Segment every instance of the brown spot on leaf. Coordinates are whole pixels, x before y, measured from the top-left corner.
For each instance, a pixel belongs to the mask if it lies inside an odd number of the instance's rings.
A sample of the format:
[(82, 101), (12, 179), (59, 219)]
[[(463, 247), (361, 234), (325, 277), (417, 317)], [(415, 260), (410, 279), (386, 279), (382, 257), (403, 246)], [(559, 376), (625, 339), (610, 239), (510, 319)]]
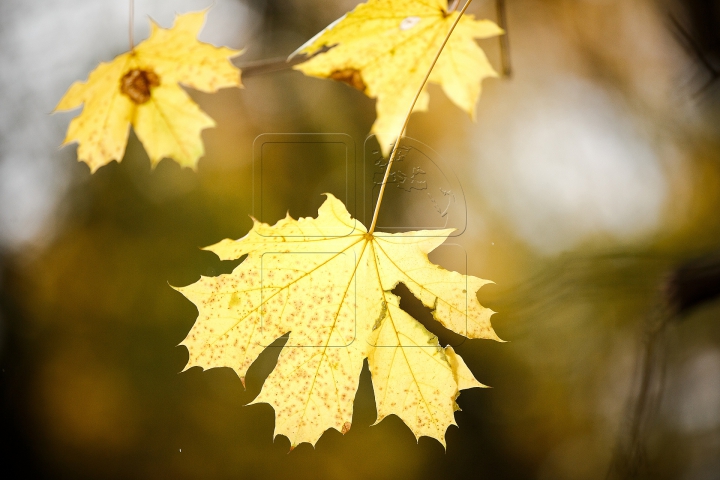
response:
[(160, 85), (160, 79), (158, 75), (151, 70), (132, 69), (120, 79), (120, 88), (121, 92), (129, 97), (135, 104), (142, 104), (147, 102), (150, 98), (152, 88)]
[(372, 332), (373, 331), (380, 327), (382, 321), (385, 317), (387, 312), (387, 304), (385, 300), (382, 301), (381, 311), (372, 328)]
[(330, 74), (330, 78), (334, 80), (340, 81), (347, 84), (356, 89), (364, 93), (367, 88), (362, 78), (360, 71), (352, 68), (346, 68), (344, 69), (335, 71)]
[(341, 433), (344, 435), (349, 431), (351, 427), (351, 423), (349, 422), (345, 422), (342, 428)]

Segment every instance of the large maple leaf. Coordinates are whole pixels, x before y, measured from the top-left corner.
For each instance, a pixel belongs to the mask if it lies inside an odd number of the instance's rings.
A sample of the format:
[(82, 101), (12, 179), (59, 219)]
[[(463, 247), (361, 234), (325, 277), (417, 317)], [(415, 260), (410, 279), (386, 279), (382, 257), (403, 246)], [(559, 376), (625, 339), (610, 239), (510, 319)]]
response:
[(332, 427), (346, 434), (351, 424), (354, 399), (365, 357), (368, 361), (375, 393), (378, 421), (391, 414), (399, 416), (418, 438), (423, 435), (436, 438), (444, 445), (445, 432), (454, 422), (455, 401), (461, 389), (481, 386), (452, 347), (442, 348), (433, 334), (399, 307), (399, 298), (391, 292), (400, 281), (429, 308), (442, 325), (467, 337), (499, 340), (490, 324), (491, 310), (480, 305), (476, 297), (477, 290), (488, 281), (443, 269), (429, 261), (427, 254), (443, 243), (452, 230), (397, 233), (368, 233), (364, 226), (351, 217), (342, 202), (328, 194), (316, 218), (283, 219), (273, 226), (256, 221), (251, 231), (238, 241), (226, 240), (207, 248), (225, 260), (247, 257), (231, 274), (201, 278), (197, 283), (177, 289), (197, 306), (200, 316), (182, 344), (189, 349), (188, 367), (232, 367), (244, 381), (247, 370), (264, 348), (289, 331), (289, 336), (276, 365), (253, 403), (266, 402), (274, 407), (276, 415), (275, 434), (287, 435), (293, 448), (302, 441), (315, 444), (324, 431)]
[[(389, 145), (399, 136), (407, 110), (434, 57), (459, 13), (447, 11), (447, 0), (370, 0), (334, 22), (295, 52), (312, 55), (324, 48), (331, 48), (294, 67), (308, 75), (333, 79), (345, 82), (376, 99), (377, 118), (371, 130), (376, 134), (385, 153), (389, 152)], [(498, 76), (475, 40), (499, 35), (504, 32), (492, 21), (474, 19), (472, 15), (463, 15), (437, 62), (429, 81), (440, 85), (451, 100), (474, 118), (475, 106), (480, 95), (482, 78)], [(427, 110), (428, 94), (423, 92), (415, 107), (415, 111)]]
[(87, 163), (92, 172), (113, 160), (122, 161), (131, 124), (135, 131), (147, 152), (153, 166), (167, 156), (182, 165), (194, 168), (204, 152), (201, 130), (215, 125), (214, 121), (197, 106), (178, 83), (206, 92), (214, 92), (223, 87), (241, 86), (239, 70), (228, 59), (243, 52), (198, 42), (197, 35), (205, 22), (206, 10), (178, 15), (172, 28), (166, 30), (151, 22), (151, 36), (130, 51), (116, 57), (112, 62), (102, 63), (90, 74), (87, 82), (75, 82), (68, 90), (54, 111), (74, 109), (84, 104), (82, 113), (71, 121), (63, 146), (78, 141), (78, 159)]

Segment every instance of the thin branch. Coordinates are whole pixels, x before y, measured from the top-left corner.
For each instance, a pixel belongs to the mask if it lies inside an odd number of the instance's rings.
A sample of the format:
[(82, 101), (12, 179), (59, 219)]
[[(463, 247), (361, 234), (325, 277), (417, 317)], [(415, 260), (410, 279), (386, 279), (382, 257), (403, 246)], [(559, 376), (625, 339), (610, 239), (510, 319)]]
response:
[(293, 66), (307, 61), (315, 56), (326, 52), (332, 48), (325, 46), (310, 55), (302, 54), (298, 54), (290, 58), (286, 57), (278, 57), (253, 61), (245, 63), (240, 63), (240, 57), (236, 57), (235, 65), (241, 69), (243, 78), (261, 75), (292, 69)]
[(498, 25), (505, 32), (504, 35), (499, 36), (501, 57), (502, 75), (507, 78), (512, 77), (512, 70), (510, 58), (509, 33), (508, 32), (507, 17), (505, 0), (496, 0), (496, 5)]
[(280, 57), (236, 64), (241, 70), (244, 78), (282, 71), (291, 69), (293, 66), (305, 61), (309, 58), (301, 55), (293, 58), (292, 60), (288, 60), (287, 57)]

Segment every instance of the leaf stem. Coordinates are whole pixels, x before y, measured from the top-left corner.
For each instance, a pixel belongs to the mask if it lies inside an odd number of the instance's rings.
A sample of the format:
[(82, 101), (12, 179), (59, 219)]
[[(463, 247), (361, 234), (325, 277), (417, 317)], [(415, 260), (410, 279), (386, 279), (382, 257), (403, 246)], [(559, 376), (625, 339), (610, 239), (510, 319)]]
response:
[(401, 140), (408, 125), (410, 116), (422, 91), (428, 80), (430, 75), (450, 37), (472, 0), (467, 0), (465, 4), (454, 21), (436, 54), (415, 96), (407, 113), (402, 127), (395, 143), (392, 149), (381, 186), (374, 212), (370, 228), (368, 232), (371, 235), (375, 230), (378, 218), (379, 211), (391, 169), (393, 163), (396, 157), (398, 147)]
[(134, 51), (134, 0), (129, 0), (129, 37), (130, 51)]

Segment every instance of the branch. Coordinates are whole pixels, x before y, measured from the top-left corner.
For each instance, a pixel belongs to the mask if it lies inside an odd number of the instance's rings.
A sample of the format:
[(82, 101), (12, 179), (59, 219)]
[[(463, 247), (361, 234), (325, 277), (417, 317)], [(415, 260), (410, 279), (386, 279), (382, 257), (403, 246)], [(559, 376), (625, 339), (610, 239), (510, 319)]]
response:
[(299, 55), (288, 61), (287, 57), (279, 57), (254, 61), (245, 63), (234, 62), (237, 67), (241, 69), (243, 78), (262, 75), (291, 69), (293, 66), (308, 60), (309, 57), (304, 55)]

